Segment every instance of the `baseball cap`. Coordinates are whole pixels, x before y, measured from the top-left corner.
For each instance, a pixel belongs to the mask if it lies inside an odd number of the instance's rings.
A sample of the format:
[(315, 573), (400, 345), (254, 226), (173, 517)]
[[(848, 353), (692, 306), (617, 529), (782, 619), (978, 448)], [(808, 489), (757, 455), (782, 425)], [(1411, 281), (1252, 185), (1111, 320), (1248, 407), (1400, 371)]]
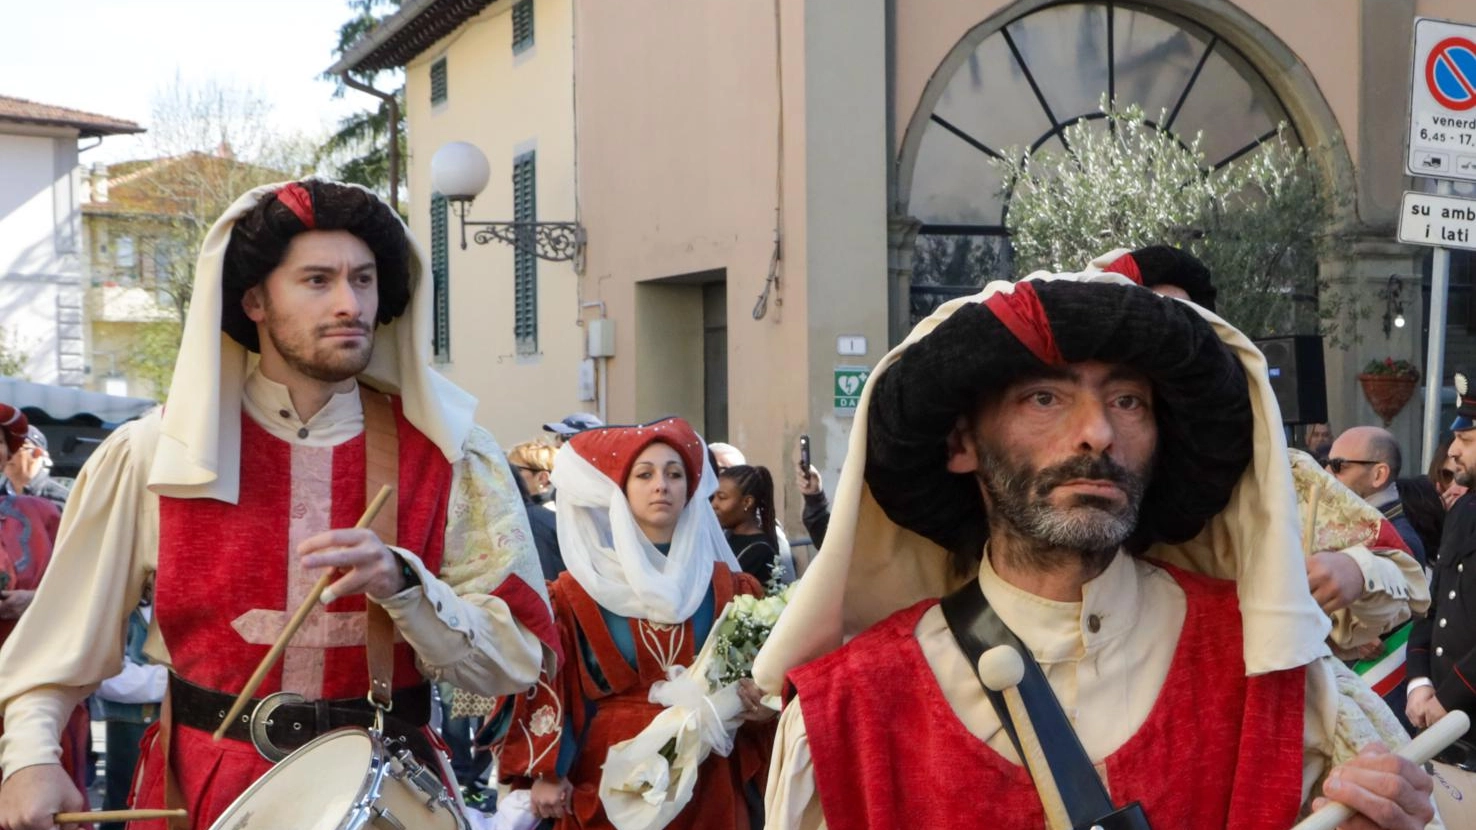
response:
[(543, 429), (566, 438), (586, 430), (605, 426), (604, 422), (598, 417), (589, 413), (575, 413), (565, 417), (560, 421), (543, 424)]

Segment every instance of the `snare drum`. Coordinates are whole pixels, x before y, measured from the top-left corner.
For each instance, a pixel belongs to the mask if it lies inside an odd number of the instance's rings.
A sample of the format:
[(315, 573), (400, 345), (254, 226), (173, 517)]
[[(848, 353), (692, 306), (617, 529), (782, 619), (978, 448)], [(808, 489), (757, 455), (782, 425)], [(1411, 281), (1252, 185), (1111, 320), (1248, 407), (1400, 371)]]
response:
[(380, 738), (360, 728), (343, 728), (322, 735), (287, 756), (250, 787), (211, 826), (211, 830), (392, 830), (468, 830), (468, 825), (455, 799), (446, 792), (435, 772), (427, 769), (406, 751), (392, 752)]
[(1476, 828), (1476, 749), (1463, 741), (1459, 741), (1430, 764), (1434, 780), (1434, 794), (1437, 808), (1446, 828), (1453, 830), (1460, 828)]

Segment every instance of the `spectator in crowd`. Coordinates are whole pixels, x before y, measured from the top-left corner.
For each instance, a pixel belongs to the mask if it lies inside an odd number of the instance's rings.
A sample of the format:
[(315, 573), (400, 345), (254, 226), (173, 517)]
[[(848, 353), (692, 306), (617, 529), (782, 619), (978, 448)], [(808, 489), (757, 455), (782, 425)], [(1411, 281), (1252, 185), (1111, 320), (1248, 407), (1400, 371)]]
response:
[(1439, 494), (1443, 505), (1448, 512), (1454, 502), (1466, 493), (1467, 487), (1457, 482), (1458, 463), (1450, 454), (1453, 437), (1447, 435), (1438, 446), (1427, 475)]
[(1357, 426), (1344, 431), (1332, 444), (1325, 466), (1347, 487), (1381, 512), (1394, 526), (1410, 551), (1422, 566), (1426, 563), (1426, 551), (1421, 538), (1406, 516), (1396, 483), (1402, 472), (1402, 454), (1396, 438), (1386, 430), (1371, 426)]
[(733, 552), (744, 572), (754, 576), (762, 584), (769, 585), (774, 581), (776, 566), (780, 577), (779, 582), (786, 582), (779, 558), (775, 516), (773, 479), (767, 468), (760, 466), (739, 465), (725, 468), (719, 475), (717, 489), (711, 497), (711, 503), (720, 525), (724, 529)]
[(1332, 451), (1333, 437), (1329, 424), (1325, 423), (1315, 423), (1307, 426), (1306, 433), (1304, 440), (1307, 452), (1320, 462), (1326, 460)]
[[(1396, 483), (1405, 516), (1418, 534), (1427, 554), (1433, 554), (1439, 550), (1446, 511), (1435, 485), (1426, 476), (1411, 476), (1398, 479)], [(1426, 561), (1427, 569), (1433, 562)]]
[[(1476, 718), (1476, 634), (1476, 500), (1469, 491), (1449, 507), (1432, 580), (1433, 603), (1427, 615), (1415, 624), (1408, 647), (1408, 718), (1417, 727), (1428, 727), (1450, 710), (1462, 710)], [(1457, 372), (1453, 382), (1459, 395), (1449, 455), (1456, 463), (1455, 483), (1470, 488), (1476, 475), (1476, 398), (1465, 373)], [(1476, 738), (1476, 727), (1465, 736), (1468, 742)], [(1465, 564), (1473, 564), (1468, 576)]]
[[(153, 608), (146, 597), (132, 613), (128, 622), (122, 672), (104, 681), (91, 698), (93, 719), (105, 721), (105, 781), (104, 810), (126, 809), (143, 738), (148, 726), (157, 721), (168, 682), (168, 671), (164, 666), (152, 663), (143, 652)], [(99, 824), (99, 830), (124, 830), (124, 822)]]
[[(830, 517), (830, 504), (823, 488), (823, 481), (820, 473), (813, 465), (797, 472), (796, 484), (804, 500), (802, 522), (811, 539), (811, 551), (818, 552), (823, 543)], [(809, 562), (802, 563), (796, 560), (797, 571), (802, 575)]]
[[(60, 521), (60, 510), (52, 501), (35, 496), (9, 492), (0, 495), (0, 644), (4, 644), (31, 606), (37, 589), (50, 563)], [(79, 704), (60, 719), (65, 721), (60, 738), (60, 759), (62, 767), (79, 790), (85, 790), (88, 783), (90, 732), (88, 710)], [(28, 439), (29, 425), (25, 415), (11, 405), (0, 403), (0, 443), (7, 458), (21, 452)], [(4, 722), (0, 719), (0, 737), (4, 734)]]
[(508, 459), (518, 474), (522, 489), (532, 503), (552, 507), (555, 493), (550, 482), (556, 448), (542, 441), (526, 441), (513, 446), (507, 453)]
[(44, 498), (56, 505), (59, 510), (65, 506), (69, 493), (69, 488), (52, 478), (50, 474), (52, 463), (47, 448), (47, 440), (44, 434), (34, 426), (28, 426), (25, 439), (17, 450), (13, 453), (7, 448), (0, 449), (0, 462), (4, 475), (0, 482), (0, 494), (23, 494)]
[(572, 436), (586, 430), (604, 426), (603, 420), (594, 414), (588, 413), (573, 413), (559, 421), (547, 423), (542, 426), (544, 430), (553, 434), (556, 446), (560, 446)]
[[(715, 442), (708, 445), (708, 458), (715, 471), (720, 474), (731, 467), (749, 465), (745, 455), (737, 446), (721, 442)], [(795, 580), (800, 569), (796, 567), (793, 550), (782, 524), (776, 515), (775, 532), (780, 559), (784, 569), (784, 580), (786, 584)]]
[[(560, 830), (603, 830), (612, 826), (597, 791), (609, 747), (639, 734), (664, 707), (650, 699), (652, 684), (668, 680), (671, 669), (690, 665), (710, 634), (715, 617), (736, 594), (762, 595), (760, 582), (740, 571), (708, 501), (717, 486), (702, 440), (683, 419), (670, 418), (641, 426), (596, 429), (576, 434), (560, 449), (553, 478), (564, 502), (557, 513), (560, 543), (569, 570), (549, 586), (552, 605), (567, 659), (552, 676), (546, 673), (528, 693), (505, 698), (498, 713), (509, 725), (499, 745), (499, 778), (514, 788), (531, 788), (532, 813)], [(761, 705), (753, 681), (741, 681), (745, 724), (727, 758), (714, 753), (700, 766), (692, 800), (668, 827), (678, 830), (749, 830), (750, 817), (762, 812), (758, 799), (768, 755), (774, 713)]]
[(744, 453), (735, 446), (724, 442), (709, 443), (709, 450), (713, 459), (716, 472), (720, 474), (725, 470), (731, 467), (744, 465), (748, 463)]
[(513, 464), (518, 475), (514, 476), (528, 516), (529, 523), (545, 580), (554, 581), (565, 569), (557, 534), (557, 519), (554, 511), (543, 508), (527, 490), (528, 476), (523, 475), (521, 470), (512, 459), (513, 453), (509, 453), (509, 462)]

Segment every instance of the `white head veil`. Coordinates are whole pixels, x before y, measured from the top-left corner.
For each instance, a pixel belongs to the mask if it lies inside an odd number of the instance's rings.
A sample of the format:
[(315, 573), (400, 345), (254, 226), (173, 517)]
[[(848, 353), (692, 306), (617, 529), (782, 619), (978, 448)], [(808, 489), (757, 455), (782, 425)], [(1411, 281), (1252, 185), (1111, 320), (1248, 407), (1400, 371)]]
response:
[[(702, 468), (697, 484), (681, 514), (667, 555), (658, 551), (637, 525), (623, 490), (625, 482), (617, 482), (579, 453), (575, 441), (565, 442), (556, 455), (551, 481), (557, 490), (557, 523), (562, 555), (569, 572), (601, 606), (623, 616), (667, 624), (681, 623), (692, 617), (708, 593), (714, 563), (721, 562), (737, 573), (740, 569), (708, 500), (718, 485), (702, 441), (692, 433), (696, 452), (682, 452), (683, 458), (701, 458)], [(649, 430), (650, 426), (607, 428), (598, 432)]]

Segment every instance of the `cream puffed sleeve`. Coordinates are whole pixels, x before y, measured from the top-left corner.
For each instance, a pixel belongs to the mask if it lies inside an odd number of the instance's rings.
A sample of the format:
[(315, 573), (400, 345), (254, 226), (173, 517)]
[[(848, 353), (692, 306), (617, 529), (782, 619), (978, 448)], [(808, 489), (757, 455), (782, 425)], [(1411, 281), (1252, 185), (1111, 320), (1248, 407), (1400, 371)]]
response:
[(800, 702), (797, 696), (786, 705), (779, 718), (766, 789), (765, 826), (771, 830), (825, 830), (826, 824), (815, 783), (812, 757)]
[(448, 508), (443, 561), (438, 573), (432, 574), (413, 551), (394, 549), (416, 572), (421, 584), (380, 601), (414, 651), (423, 674), (481, 695), (498, 696), (520, 692), (535, 684), (546, 661), (552, 670), (557, 640), (540, 565), (521, 498), (504, 455), (488, 432), (475, 427), (467, 439), (462, 459), (453, 465), (452, 491)]
[[(148, 469), (158, 435), (159, 409), (118, 429), (97, 448), (78, 477), (63, 514), (53, 556), (32, 603), (0, 651), (0, 715), (6, 728), (0, 742), (0, 768), (7, 777), (25, 766), (60, 762), (59, 736), (72, 709), (102, 681), (120, 672), (127, 620), (155, 569), (158, 537), (157, 498), (146, 490)], [(154, 647), (150, 655), (161, 662), (168, 659)]]

